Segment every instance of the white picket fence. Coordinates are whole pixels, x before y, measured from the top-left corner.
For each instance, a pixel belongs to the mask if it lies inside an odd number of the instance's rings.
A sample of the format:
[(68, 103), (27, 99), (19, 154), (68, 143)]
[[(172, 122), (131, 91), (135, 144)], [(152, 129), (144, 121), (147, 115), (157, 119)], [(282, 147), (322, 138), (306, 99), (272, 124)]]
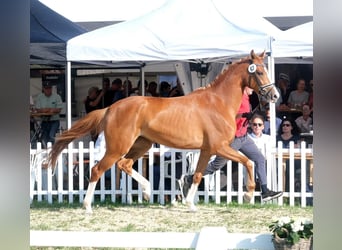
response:
[[(54, 170), (42, 168), (50, 149), (42, 149), (39, 142), (36, 149), (30, 148), (31, 170), (31, 177), (30, 202), (46, 200), (50, 203), (56, 202), (61, 203), (67, 199), (69, 203), (83, 202), (89, 177), (91, 173), (89, 166), (94, 166), (94, 143), (90, 142), (88, 147), (84, 147), (83, 141), (74, 144), (70, 144), (67, 149), (64, 149), (59, 157), (57, 166)], [(303, 207), (312, 204), (313, 192), (309, 189), (312, 179), (308, 177), (310, 172), (309, 163), (309, 156), (313, 154), (313, 148), (307, 148), (303, 141), (300, 148), (294, 148), (294, 144), (290, 143), (290, 149), (282, 149), (282, 143), (278, 142), (277, 148), (269, 149), (267, 153), (267, 176), (269, 189), (278, 190), (284, 190), (283, 167), (283, 161), (288, 158), (289, 178), (289, 189), (279, 198), (272, 202), (282, 205), (286, 203), (292, 206), (299, 204)], [(170, 196), (168, 201), (174, 201), (180, 192), (176, 184), (176, 163), (181, 164), (182, 174), (193, 170), (199, 155), (199, 150), (181, 150), (161, 146), (151, 148), (147, 155), (137, 161), (137, 171), (147, 176), (153, 188), (154, 181), (154, 171), (155, 153), (161, 154), (160, 161), (156, 164), (163, 167), (157, 167), (160, 171), (160, 181), (157, 185), (158, 188), (152, 189), (152, 194), (150, 198), (150, 203), (156, 203), (165, 204), (165, 196)], [(244, 170), (242, 165), (238, 164), (237, 171), (233, 171), (236, 167), (228, 160), (225, 175), (222, 170), (205, 177), (204, 185), (197, 193), (197, 198), (207, 203), (213, 201), (218, 204), (223, 202), (228, 203), (235, 201), (242, 205), (244, 190)], [(108, 179), (102, 176), (95, 191), (94, 199), (104, 200), (110, 198), (112, 202), (132, 203), (134, 201), (143, 202), (142, 188), (128, 175), (122, 172), (119, 184), (115, 179), (117, 169), (113, 166), (110, 170), (112, 176)], [(260, 189), (257, 189), (251, 203), (260, 202)], [(170, 189), (163, 188), (166, 180), (165, 175), (170, 175)], [(295, 170), (295, 160), (300, 162), (300, 176)], [(171, 160), (166, 160), (164, 156), (167, 151), (171, 154)], [(181, 158), (176, 160), (176, 153), (181, 153)], [(171, 173), (166, 173), (167, 169), (171, 169)], [(167, 168), (168, 163), (172, 168)]]

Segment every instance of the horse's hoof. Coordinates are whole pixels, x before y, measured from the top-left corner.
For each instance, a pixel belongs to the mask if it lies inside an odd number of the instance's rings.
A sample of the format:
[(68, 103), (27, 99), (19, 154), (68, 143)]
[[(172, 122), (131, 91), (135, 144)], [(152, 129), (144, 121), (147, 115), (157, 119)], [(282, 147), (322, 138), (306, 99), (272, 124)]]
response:
[(171, 205), (176, 206), (178, 206), (178, 201), (175, 199), (171, 201)]
[(92, 209), (90, 204), (86, 202), (85, 203), (84, 201), (83, 206), (86, 210), (86, 214), (92, 214)]
[(93, 213), (92, 209), (86, 209), (86, 214), (91, 215)]
[(147, 189), (143, 190), (143, 198), (147, 201), (151, 200), (150, 199), (151, 192), (150, 188), (145, 188)]
[(192, 212), (197, 212), (197, 207), (195, 205), (191, 205), (189, 208), (189, 211)]
[(91, 207), (89, 206), (90, 207), (86, 206), (85, 205), (86, 213), (87, 214), (92, 214), (93, 212)]
[(250, 203), (250, 202), (252, 198), (252, 197), (249, 193), (245, 193), (243, 197), (244, 202), (246, 203)]
[(188, 208), (189, 206), (189, 211), (192, 212), (196, 212), (197, 211), (197, 207), (191, 202), (187, 202)]

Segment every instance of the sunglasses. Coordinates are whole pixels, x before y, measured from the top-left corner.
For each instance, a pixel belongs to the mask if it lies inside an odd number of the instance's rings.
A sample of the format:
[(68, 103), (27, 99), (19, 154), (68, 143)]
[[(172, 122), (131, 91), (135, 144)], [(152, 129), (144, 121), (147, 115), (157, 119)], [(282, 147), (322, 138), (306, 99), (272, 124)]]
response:
[(289, 127), (291, 126), (291, 124), (285, 123), (281, 126), (286, 127), (284, 126)]
[(260, 127), (264, 124), (260, 123), (252, 123), (252, 124), (254, 127), (259, 126)]

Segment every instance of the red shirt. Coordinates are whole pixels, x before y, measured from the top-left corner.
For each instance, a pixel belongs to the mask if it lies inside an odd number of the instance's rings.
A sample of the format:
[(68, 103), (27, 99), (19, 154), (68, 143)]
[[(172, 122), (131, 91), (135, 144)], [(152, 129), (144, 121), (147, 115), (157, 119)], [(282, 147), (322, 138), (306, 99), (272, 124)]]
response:
[[(235, 135), (236, 137), (240, 137), (246, 135), (247, 131), (248, 123), (246, 120), (248, 119), (244, 117), (242, 117), (236, 119), (236, 131)], [(238, 111), (238, 114), (246, 113), (250, 112), (250, 106), (249, 97), (247, 94), (243, 94), (242, 99), (242, 101), (240, 107)]]

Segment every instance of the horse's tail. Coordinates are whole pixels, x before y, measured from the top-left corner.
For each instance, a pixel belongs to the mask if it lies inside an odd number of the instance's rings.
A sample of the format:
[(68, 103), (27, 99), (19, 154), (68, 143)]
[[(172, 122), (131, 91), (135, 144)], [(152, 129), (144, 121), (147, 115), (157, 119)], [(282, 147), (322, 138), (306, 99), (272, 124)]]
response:
[(53, 144), (48, 158), (49, 158), (48, 162), (50, 166), (54, 167), (56, 164), (58, 156), (67, 145), (74, 140), (83, 136), (91, 132), (94, 134), (98, 134), (99, 132), (103, 130), (103, 119), (106, 112), (108, 108), (103, 108), (105, 109), (100, 109), (92, 111), (82, 118), (78, 120), (73, 124), (71, 128), (63, 132), (63, 133), (56, 137), (55, 143)]

